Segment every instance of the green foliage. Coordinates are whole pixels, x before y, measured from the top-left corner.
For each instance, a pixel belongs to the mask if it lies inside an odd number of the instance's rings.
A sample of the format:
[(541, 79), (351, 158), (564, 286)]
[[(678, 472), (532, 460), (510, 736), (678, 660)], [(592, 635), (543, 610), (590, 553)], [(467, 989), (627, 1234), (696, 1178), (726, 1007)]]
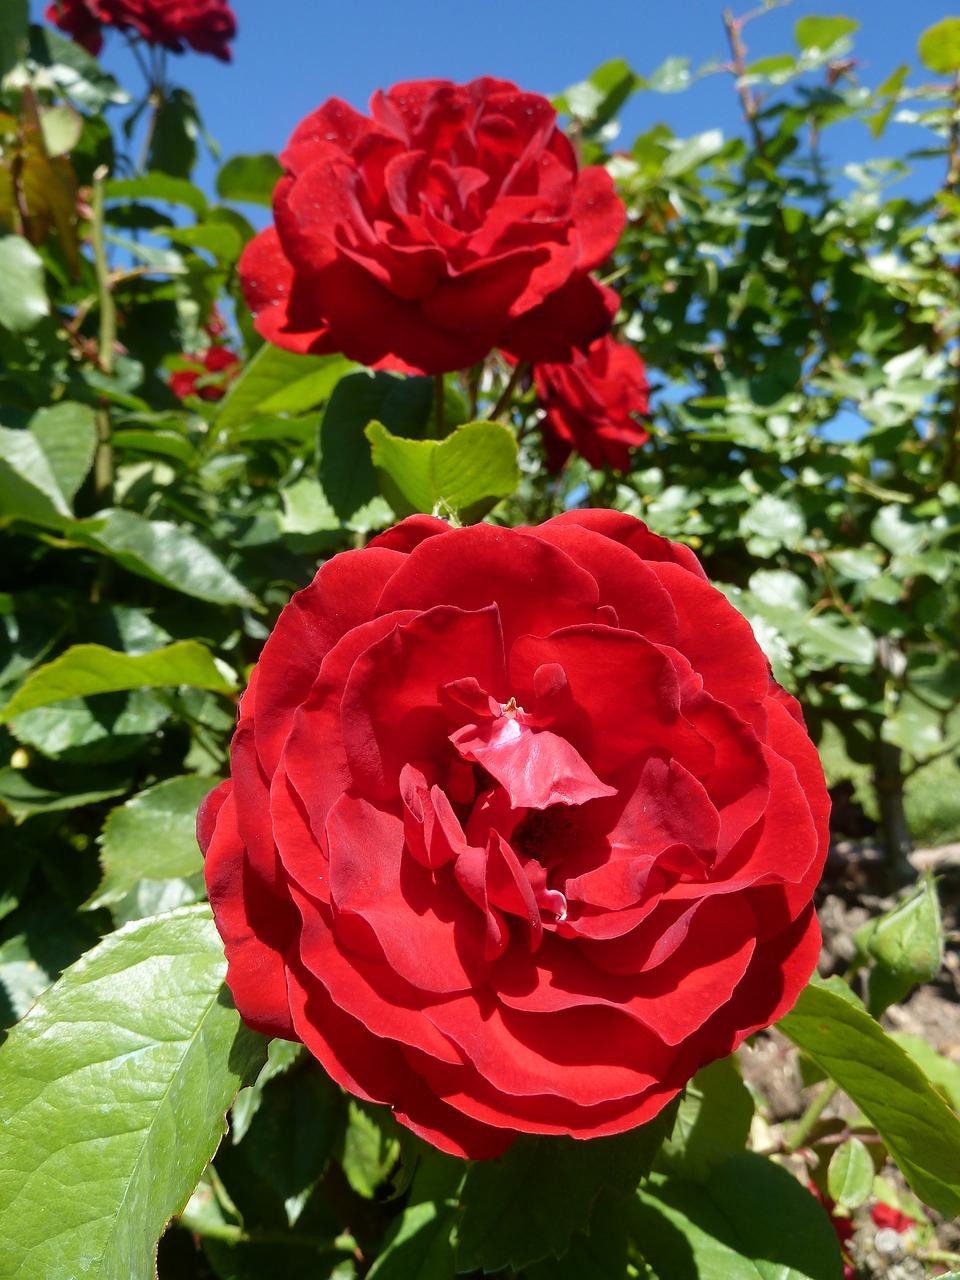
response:
[[(851, 56), (859, 23), (836, 13), (799, 17), (790, 51), (749, 61), (744, 20), (728, 19), (731, 63), (694, 70), (680, 55), (642, 75), (616, 57), (556, 99), (587, 162), (608, 164), (630, 213), (608, 272), (622, 299), (617, 335), (641, 350), (653, 382), (652, 438), (622, 475), (573, 459), (559, 476), (545, 475), (540, 416), (528, 373), (500, 359), (439, 379), (364, 370), (340, 355), (291, 354), (261, 341), (242, 302), (236, 266), (255, 229), (236, 205), (267, 207), (281, 167), (271, 154), (232, 156), (206, 191), (193, 180), (199, 148), (215, 151), (191, 95), (168, 81), (161, 54), (136, 102), (77, 44), (28, 20), (25, 0), (0, 5), (0, 145), (0, 530), (6, 558), (0, 617), (0, 1011), (10, 1035), (0, 1051), (0, 1272), (15, 1275), (151, 1277), (160, 1234), (159, 1277), (445, 1280), (458, 1272), (507, 1269), (516, 1279), (835, 1280), (843, 1265), (827, 1213), (781, 1163), (759, 1155), (768, 1111), (731, 1056), (702, 1068), (672, 1106), (643, 1129), (591, 1142), (524, 1135), (499, 1160), (469, 1165), (427, 1147), (378, 1106), (347, 1098), (302, 1047), (246, 1032), (222, 989), (225, 961), (206, 906), (195, 810), (226, 771), (239, 689), (279, 610), (326, 558), (413, 511), (518, 525), (587, 503), (627, 510), (698, 551), (711, 577), (750, 621), (778, 679), (799, 696), (834, 785), (847, 781), (887, 844), (894, 879), (913, 836), (960, 835), (954, 796), (960, 792), (960, 394), (958, 390), (960, 177), (955, 126), (960, 20), (948, 17), (919, 35), (920, 72), (906, 64), (869, 86)], [(779, 1025), (814, 1069), (858, 1108), (847, 1130), (802, 1120), (790, 1149), (842, 1209), (864, 1214), (888, 1153), (918, 1196), (945, 1216), (960, 1210), (960, 1068), (921, 1038), (883, 1031), (873, 1017), (937, 974), (945, 943), (934, 887), (926, 882), (862, 929), (852, 970), (864, 972), (869, 1013), (840, 979), (810, 987)], [(680, 138), (663, 122), (610, 153), (618, 113), (633, 93), (671, 94), (728, 71), (746, 115), (736, 137), (711, 127)], [(830, 168), (834, 129), (862, 123), (879, 139), (893, 118), (914, 129), (914, 155)], [(240, 372), (224, 387), (205, 379), (183, 403), (170, 376), (219, 343), (236, 352)]]
[(936, 1092), (919, 1068), (868, 1014), (830, 988), (814, 985), (805, 989), (793, 1011), (778, 1022), (782, 1031), (848, 1094), (878, 1132), (910, 1186), (920, 1198), (948, 1217), (960, 1213), (960, 1121)]
[(156, 1239), (169, 1216), (183, 1207), (224, 1130), (224, 1113), (239, 1087), (250, 1080), (262, 1051), (262, 1041), (244, 1027), (223, 992), (220, 944), (208, 908), (193, 907), (119, 930), (80, 961), (34, 1008), (3, 1049), (0, 1145), (0, 1201), (6, 1226), (0, 1255), (6, 1274), (68, 1275), (89, 1272), (125, 1280), (151, 1280)]

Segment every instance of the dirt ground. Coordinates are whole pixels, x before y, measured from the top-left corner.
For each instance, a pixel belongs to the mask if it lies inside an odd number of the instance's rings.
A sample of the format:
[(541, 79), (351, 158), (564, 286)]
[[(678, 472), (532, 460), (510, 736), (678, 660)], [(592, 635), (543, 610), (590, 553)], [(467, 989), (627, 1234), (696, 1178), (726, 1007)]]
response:
[[(942, 1055), (960, 1065), (960, 843), (916, 851), (910, 858), (918, 871), (932, 870), (937, 876), (946, 942), (944, 963), (936, 982), (916, 988), (904, 1003), (891, 1008), (882, 1020), (887, 1029), (922, 1037)], [(872, 1199), (839, 1224), (853, 1266), (847, 1277), (919, 1280), (960, 1268), (960, 1221), (946, 1221), (927, 1209), (924, 1220), (909, 1228), (900, 1220), (891, 1225), (874, 1220)], [(822, 976), (845, 973), (853, 953), (852, 935), (867, 919), (892, 907), (897, 899), (883, 893), (883, 852), (871, 841), (842, 840), (833, 846), (817, 900), (823, 935), (820, 969)], [(780, 1152), (790, 1131), (822, 1086), (818, 1082), (805, 1087), (796, 1049), (773, 1028), (757, 1036), (739, 1052), (746, 1084), (763, 1099), (751, 1136), (751, 1146), (762, 1152)], [(858, 1126), (856, 1108), (840, 1093), (826, 1107), (809, 1144), (785, 1159), (801, 1178), (823, 1180), (825, 1166), (838, 1141)], [(879, 1172), (908, 1218), (910, 1207), (920, 1213), (899, 1173), (889, 1161), (882, 1165), (883, 1152), (873, 1147)]]

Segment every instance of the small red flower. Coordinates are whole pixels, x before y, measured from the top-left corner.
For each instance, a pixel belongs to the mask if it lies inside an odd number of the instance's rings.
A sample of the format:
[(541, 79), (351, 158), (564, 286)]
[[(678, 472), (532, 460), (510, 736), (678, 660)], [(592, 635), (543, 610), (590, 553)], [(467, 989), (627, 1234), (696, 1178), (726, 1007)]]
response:
[[(172, 392), (181, 399), (194, 395), (206, 401), (217, 401), (225, 395), (228, 383), (239, 373), (242, 363), (237, 355), (226, 347), (212, 346), (200, 355), (182, 357), (193, 362), (191, 367), (174, 372), (169, 379)], [(208, 381), (209, 375), (222, 374), (222, 376)]]
[(436, 375), (475, 365), (496, 346), (520, 360), (564, 361), (610, 328), (618, 299), (589, 275), (614, 249), (626, 217), (608, 172), (597, 166), (579, 169), (571, 142), (556, 126), (556, 113), (548, 101), (507, 81), (484, 78), (462, 85), (436, 80), (405, 83), (374, 94), (367, 117), (334, 98), (298, 125), (280, 158), (285, 171), (272, 198), (275, 223), (247, 245), (238, 269), (259, 333), (278, 346), (297, 352), (342, 353), (371, 367)]
[(901, 1234), (918, 1224), (917, 1221), (894, 1207), (879, 1201), (870, 1210), (871, 1219), (878, 1229), (892, 1229)]
[(46, 19), (59, 27), (95, 56), (100, 52), (103, 40), (102, 27), (112, 27), (137, 34), (150, 44), (162, 46), (178, 54), (189, 47), (199, 52), (209, 53), (223, 61), (231, 60), (230, 40), (236, 35), (236, 19), (226, 0), (52, 0), (45, 12)]
[(577, 352), (569, 363), (534, 364), (533, 374), (538, 396), (545, 413), (541, 426), (548, 469), (555, 472), (560, 470), (572, 452), (577, 451), (594, 467), (599, 468), (605, 463), (621, 471), (629, 468), (629, 449), (643, 444), (650, 434), (636, 416), (648, 413), (648, 384), (644, 365), (639, 355), (630, 347), (618, 342), (608, 335), (596, 340), (586, 353)]

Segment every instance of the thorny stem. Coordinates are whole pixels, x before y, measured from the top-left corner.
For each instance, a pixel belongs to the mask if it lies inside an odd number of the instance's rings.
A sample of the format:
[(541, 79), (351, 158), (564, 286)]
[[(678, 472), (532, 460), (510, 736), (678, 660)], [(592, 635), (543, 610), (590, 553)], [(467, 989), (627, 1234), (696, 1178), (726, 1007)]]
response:
[(821, 1115), (838, 1090), (840, 1086), (832, 1080), (827, 1082), (810, 1103), (803, 1115), (787, 1135), (784, 1142), (784, 1149), (788, 1152), (796, 1151), (805, 1144)]
[(489, 420), (498, 419), (508, 407), (514, 391), (520, 380), (529, 368), (529, 362), (521, 361), (515, 365), (507, 382), (502, 392), (489, 416)]
[[(93, 175), (92, 217), (91, 236), (98, 289), (100, 318), (98, 349), (98, 361), (101, 371), (109, 377), (114, 369), (114, 349), (117, 333), (117, 319), (115, 302), (112, 291), (104, 235), (104, 181), (108, 172), (105, 166), (100, 166)], [(94, 468), (94, 480), (98, 506), (108, 506), (112, 503), (114, 476), (114, 461), (111, 440), (111, 425), (109, 411), (104, 401), (95, 414), (99, 439)]]
[[(958, 369), (954, 387), (953, 401), (946, 425), (943, 467), (943, 480), (948, 481), (956, 480), (960, 458), (960, 369)], [(944, 192), (955, 192), (960, 182), (960, 73), (954, 78), (951, 119), (948, 146), (948, 166), (944, 181)]]

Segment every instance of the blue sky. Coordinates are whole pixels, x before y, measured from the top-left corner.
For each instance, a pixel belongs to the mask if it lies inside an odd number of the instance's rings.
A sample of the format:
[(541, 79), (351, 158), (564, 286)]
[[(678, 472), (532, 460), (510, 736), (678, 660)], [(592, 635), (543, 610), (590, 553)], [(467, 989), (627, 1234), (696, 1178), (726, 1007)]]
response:
[[(232, 0), (240, 29), (231, 66), (194, 53), (170, 59), (170, 80), (193, 91), (206, 124), (226, 158), (237, 153), (280, 150), (297, 122), (329, 96), (341, 96), (362, 110), (373, 90), (406, 79), (432, 76), (460, 80), (487, 73), (515, 80), (523, 87), (550, 95), (585, 77), (600, 63), (619, 56), (639, 74), (648, 75), (669, 56), (689, 56), (694, 67), (727, 56), (720, 0), (489, 0), (252, 0)], [(878, 84), (901, 61), (916, 65), (916, 40), (921, 31), (952, 12), (938, 0), (796, 0), (751, 22), (745, 31), (751, 57), (795, 50), (792, 31), (799, 16), (841, 13), (862, 23), (854, 48), (866, 83)], [(729, 76), (709, 76), (682, 94), (637, 94), (624, 113), (625, 142), (662, 119), (680, 136), (719, 126), (729, 133), (738, 129), (738, 108)], [(860, 127), (829, 139), (837, 162), (902, 152), (920, 140), (908, 126), (893, 126), (877, 146)], [(120, 36), (109, 35), (101, 60), (132, 93), (142, 81)], [(202, 186), (212, 186), (213, 166), (204, 161), (197, 176)], [(42, 0), (30, 0), (34, 19), (42, 14)], [(733, 11), (753, 7), (747, 0)]]

